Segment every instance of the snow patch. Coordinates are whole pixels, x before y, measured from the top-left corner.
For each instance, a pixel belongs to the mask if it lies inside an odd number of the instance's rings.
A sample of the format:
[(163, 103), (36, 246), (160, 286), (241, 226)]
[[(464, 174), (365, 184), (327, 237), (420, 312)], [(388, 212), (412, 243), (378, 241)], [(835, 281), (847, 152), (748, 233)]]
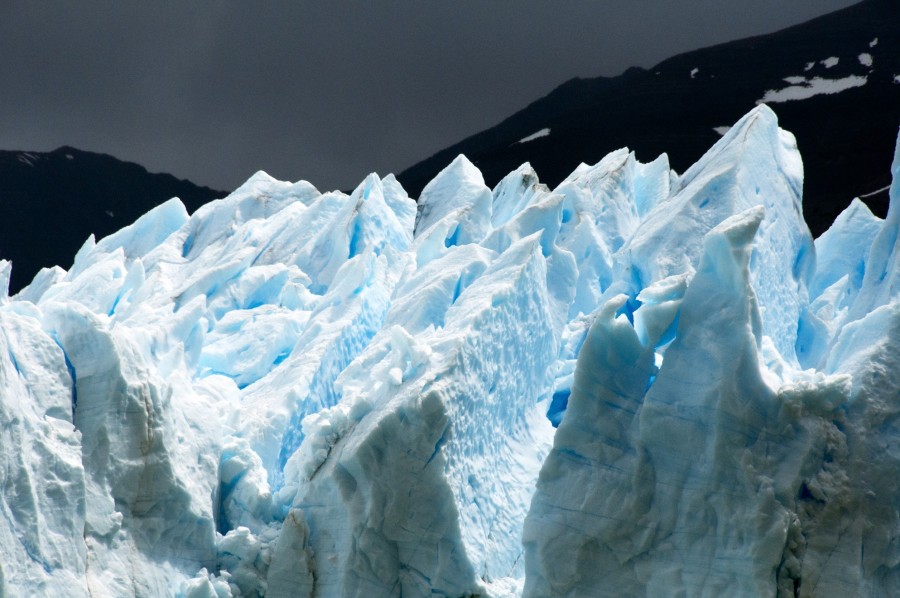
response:
[(39, 156), (29, 152), (24, 152), (17, 155), (17, 160), (31, 167), (34, 167), (35, 163), (39, 160)]
[(829, 69), (835, 66), (839, 63), (839, 58), (833, 56), (820, 61), (826, 67), (824, 68)]
[(763, 98), (756, 103), (775, 103), (807, 99), (819, 95), (829, 95), (839, 93), (849, 89), (864, 86), (867, 82), (867, 77), (863, 76), (853, 75), (839, 79), (825, 79), (818, 77), (806, 80), (803, 84), (794, 85), (778, 90), (767, 90)]
[(858, 196), (860, 199), (870, 197), (886, 191), (890, 189), (890, 185), (881, 188)]
[(526, 143), (534, 140), (540, 138), (545, 137), (549, 135), (551, 130), (550, 128), (544, 128), (540, 130), (519, 140), (517, 143)]
[(868, 67), (871, 67), (873, 63), (873, 58), (871, 54), (867, 53), (862, 53), (858, 55), (858, 59), (861, 65)]

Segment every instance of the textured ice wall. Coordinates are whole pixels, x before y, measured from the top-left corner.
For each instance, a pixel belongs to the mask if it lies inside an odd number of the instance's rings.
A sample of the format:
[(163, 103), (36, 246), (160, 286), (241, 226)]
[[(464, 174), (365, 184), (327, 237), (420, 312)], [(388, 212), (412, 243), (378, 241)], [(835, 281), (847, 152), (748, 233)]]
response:
[[(633, 313), (634, 327), (621, 312), (629, 297), (612, 297), (598, 312), (578, 360), (567, 411), (542, 470), (525, 528), (526, 596), (675, 595), (813, 596), (892, 595), (900, 591), (898, 552), (896, 418), (900, 404), (900, 379), (897, 375), (898, 323), (895, 253), (900, 149), (894, 159), (891, 213), (882, 223), (856, 201), (816, 244), (822, 259), (812, 278), (795, 266), (808, 256), (808, 241), (767, 246), (760, 239), (772, 210), (756, 207), (730, 217), (704, 235), (700, 261), (685, 290), (662, 279), (666, 301), (680, 305), (663, 311), (656, 299), (641, 304)], [(765, 313), (793, 314), (798, 348), (803, 342), (817, 369), (801, 370), (767, 333)], [(699, 226), (695, 211), (671, 214), (665, 230), (644, 236), (665, 240), (669, 232)], [(643, 319), (657, 330), (673, 325), (673, 338), (641, 333)], [(768, 177), (790, 176), (790, 169), (769, 169)], [(809, 306), (804, 282), (813, 280), (813, 304)], [(694, 173), (715, 181), (720, 173)], [(652, 285), (640, 294), (661, 295)], [(747, 117), (732, 130), (753, 125)], [(710, 152), (734, 151), (726, 145)], [(712, 163), (709, 153), (698, 165)], [(766, 184), (750, 178), (753, 188)]]
[(891, 212), (883, 223), (856, 201), (815, 244), (801, 218), (802, 165), (793, 140), (764, 105), (742, 118), (699, 162), (679, 177), (663, 156), (644, 165), (625, 149), (578, 169), (552, 191), (526, 163), (490, 191), (475, 166), (460, 156), (427, 186), (416, 204), (393, 178), (371, 175), (350, 195), (277, 181), (260, 172), (228, 197), (188, 215), (178, 200), (169, 201), (111, 237), (85, 243), (70, 271), (44, 270), (23, 292), (0, 305), (0, 429), (0, 594), (155, 596), (345, 596), (892, 595), (898, 589), (898, 437), (900, 306), (897, 299), (900, 157), (894, 158)]

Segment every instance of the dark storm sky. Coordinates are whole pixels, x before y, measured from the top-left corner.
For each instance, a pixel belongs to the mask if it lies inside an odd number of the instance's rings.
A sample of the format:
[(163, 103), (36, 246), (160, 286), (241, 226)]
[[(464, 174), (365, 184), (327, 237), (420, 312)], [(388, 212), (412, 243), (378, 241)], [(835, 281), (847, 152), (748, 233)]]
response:
[(495, 124), (571, 77), (615, 76), (631, 65), (648, 67), (676, 53), (752, 35), (770, 32), (852, 4), (854, 0), (653, 0), (428, 2), (208, 2), (57, 2), (2, 0), (0, 4), (0, 149), (50, 150), (63, 144), (107, 153), (218, 188), (230, 190), (260, 168), (281, 179), (307, 179), (321, 189), (351, 188), (369, 172), (397, 172), (463, 138)]

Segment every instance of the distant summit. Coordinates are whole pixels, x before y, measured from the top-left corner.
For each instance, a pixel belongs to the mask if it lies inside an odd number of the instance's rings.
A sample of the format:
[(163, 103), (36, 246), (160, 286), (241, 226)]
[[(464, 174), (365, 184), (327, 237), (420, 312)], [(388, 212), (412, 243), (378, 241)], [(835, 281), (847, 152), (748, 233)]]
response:
[(165, 174), (150, 173), (138, 164), (122, 161), (108, 155), (83, 151), (67, 146), (48, 152), (0, 151), (0, 258), (13, 261), (10, 292), (15, 293), (30, 281), (40, 268), (56, 265), (68, 268), (77, 250), (92, 233), (99, 239), (129, 224), (155, 206), (173, 197), (179, 197), (190, 212), (204, 203), (227, 194)]
[(494, 127), (466, 139), (405, 170), (397, 177), (412, 197), (460, 152), (466, 155), (483, 173), (487, 184), (493, 186), (507, 173), (528, 160), (544, 183), (554, 187), (582, 162), (594, 163), (613, 150), (627, 146), (646, 162), (667, 151), (672, 167), (682, 173), (742, 115), (759, 103), (768, 103), (778, 115), (780, 126), (795, 133), (805, 168), (804, 215), (814, 235), (821, 234), (854, 197), (860, 197), (879, 217), (886, 215), (890, 159), (900, 120), (900, 3), (895, 0), (867, 0), (856, 5), (772, 34), (736, 41), (678, 55), (648, 70), (632, 68), (615, 78), (572, 79)]

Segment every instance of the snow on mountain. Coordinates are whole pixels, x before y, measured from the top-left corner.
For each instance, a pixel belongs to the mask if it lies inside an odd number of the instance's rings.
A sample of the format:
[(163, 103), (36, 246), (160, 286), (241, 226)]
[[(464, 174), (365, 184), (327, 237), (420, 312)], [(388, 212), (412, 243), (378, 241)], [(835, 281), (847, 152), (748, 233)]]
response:
[(544, 137), (550, 134), (551, 130), (548, 128), (544, 128), (519, 140), (517, 143), (526, 143), (530, 141)]
[(416, 204), (393, 177), (368, 176), (350, 195), (255, 175), (234, 193), (189, 215), (179, 200), (168, 201), (109, 237), (86, 241), (70, 270), (44, 270), (20, 293), (0, 301), (0, 459), (0, 594), (80, 596), (316, 596), (889, 595), (900, 591), (898, 445), (900, 318), (899, 250), (900, 144), (894, 159), (890, 212), (882, 221), (856, 200), (815, 243), (801, 217), (803, 167), (793, 138), (763, 104), (738, 121), (697, 163), (679, 176), (664, 156), (644, 165), (623, 149), (590, 166), (583, 164), (551, 191), (527, 163), (489, 189), (475, 165), (461, 155), (426, 186)]
[[(760, 102), (769, 103), (777, 103), (795, 100), (803, 100), (818, 95), (839, 93), (848, 89), (865, 85), (867, 81), (867, 76), (851, 75), (838, 79), (827, 79), (816, 77), (809, 79), (798, 77), (799, 81), (787, 81), (793, 84), (788, 87), (776, 90), (767, 90)], [(795, 79), (791, 77), (785, 79)]]

